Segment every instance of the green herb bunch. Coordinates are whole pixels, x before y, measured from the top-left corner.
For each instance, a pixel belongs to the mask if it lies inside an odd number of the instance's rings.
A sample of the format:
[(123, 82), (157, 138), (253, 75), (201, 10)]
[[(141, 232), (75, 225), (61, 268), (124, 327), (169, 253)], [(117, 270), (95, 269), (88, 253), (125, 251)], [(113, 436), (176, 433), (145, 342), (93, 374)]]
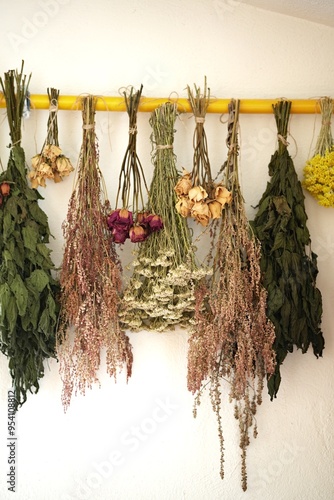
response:
[(124, 294), (121, 318), (124, 324), (129, 328), (135, 330), (147, 328), (159, 331), (179, 325), (187, 325), (194, 312), (194, 288), (195, 282), (206, 274), (204, 269), (198, 268), (195, 262), (195, 254), (186, 220), (175, 210), (176, 194), (174, 188), (177, 178), (176, 157), (173, 151), (174, 133), (174, 127), (177, 114), (177, 108), (175, 104), (168, 102), (154, 110), (149, 120), (153, 131), (151, 137), (153, 149), (152, 161), (155, 167), (149, 193), (149, 199), (147, 207), (148, 213), (155, 210), (160, 214), (164, 225), (162, 230), (154, 233), (140, 245), (133, 262), (134, 272)]
[(189, 339), (188, 362), (188, 388), (195, 396), (194, 416), (204, 391), (208, 386), (213, 409), (217, 417), (221, 459), (220, 476), (224, 478), (224, 437), (221, 413), (223, 394), (221, 381), (226, 380), (230, 385), (229, 400), (234, 403), (234, 414), (239, 424), (240, 439), (242, 488), (247, 489), (246, 453), (250, 440), (250, 431), (253, 426), (254, 438), (257, 434), (255, 414), (262, 401), (262, 391), (266, 374), (274, 371), (275, 354), (272, 348), (274, 340), (274, 328), (266, 315), (266, 292), (261, 283), (260, 260), (260, 246), (251, 229), (247, 218), (239, 181), (238, 166), (238, 134), (239, 101), (232, 100), (229, 105), (228, 134), (227, 140), (228, 156), (222, 168), (225, 175), (225, 184), (232, 196), (231, 203), (227, 204), (222, 213), (221, 220), (213, 224), (212, 247), (208, 256), (209, 261), (213, 263), (213, 276), (196, 289), (196, 308), (195, 317), (196, 323)]
[(281, 380), (280, 367), (287, 355), (295, 346), (305, 354), (311, 344), (316, 357), (321, 356), (324, 348), (324, 339), (320, 328), (322, 313), (322, 299), (320, 291), (316, 286), (317, 268), (317, 256), (312, 252), (310, 236), (308, 229), (302, 187), (287, 148), (287, 136), (291, 102), (286, 100), (281, 100), (273, 106), (278, 133), (279, 145), (269, 164), (269, 174), (271, 178), (260, 200), (257, 213), (252, 225), (257, 236), (261, 242), (261, 267), (264, 285), (268, 293), (268, 303), (267, 314), (275, 326), (276, 339), (274, 346), (277, 361), (275, 374), (268, 379), (268, 389), (271, 399), (277, 395)]
[(26, 401), (28, 392), (37, 392), (39, 388), (39, 380), (44, 376), (44, 360), (50, 357), (55, 357), (55, 332), (58, 312), (57, 295), (59, 290), (58, 283), (51, 274), (55, 267), (50, 256), (51, 251), (47, 246), (50, 236), (47, 216), (39, 206), (38, 201), (41, 197), (38, 192), (28, 186), (24, 151), (21, 146), (21, 119), (25, 100), (30, 79), (23, 75), (23, 62), (21, 72), (10, 70), (0, 81), (6, 102), (11, 141), (9, 159), (7, 169), (0, 174), (0, 184), (10, 186), (0, 205), (0, 253), (1, 257), (0, 274), (0, 349), (9, 360), (9, 368), (15, 392), (17, 409)]

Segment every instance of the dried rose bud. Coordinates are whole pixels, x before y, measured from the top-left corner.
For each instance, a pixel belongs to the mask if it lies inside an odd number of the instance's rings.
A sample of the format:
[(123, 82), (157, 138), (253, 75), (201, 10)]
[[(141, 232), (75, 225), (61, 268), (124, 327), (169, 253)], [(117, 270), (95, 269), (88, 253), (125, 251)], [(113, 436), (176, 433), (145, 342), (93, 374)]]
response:
[(208, 205), (210, 212), (210, 217), (213, 219), (218, 219), (221, 217), (222, 211), (222, 206), (220, 202), (215, 200), (208, 203)]
[(195, 218), (195, 220), (201, 224), (201, 225), (206, 226), (208, 225), (210, 217), (210, 211), (207, 203), (203, 201), (201, 201), (195, 203), (191, 211), (191, 216)]
[(145, 223), (147, 223), (151, 232), (155, 232), (160, 231), (163, 227), (163, 222), (160, 216), (152, 214), (151, 214), (145, 219)]
[(111, 212), (112, 213), (108, 216), (107, 223), (110, 229), (118, 227), (116, 228), (127, 232), (133, 223), (133, 219), (132, 212), (124, 208), (122, 209), (117, 209)]
[(70, 174), (74, 169), (69, 159), (69, 158), (66, 157), (62, 155), (56, 159), (56, 168), (58, 171), (62, 176), (66, 176)]
[(218, 186), (217, 186), (215, 190), (215, 194), (214, 198), (223, 206), (224, 206), (226, 202), (227, 204), (231, 203), (232, 199), (232, 194), (224, 186), (220, 185)]
[(208, 195), (204, 188), (201, 186), (196, 186), (191, 189), (190, 190), (188, 194), (189, 199), (195, 202), (200, 202), (200, 201), (205, 199)]
[(139, 224), (145, 224), (147, 217), (151, 216), (149, 212), (139, 212), (137, 213), (136, 222)]
[(43, 150), (42, 154), (48, 159), (52, 162), (54, 162), (58, 156), (59, 156), (62, 154), (62, 150), (57, 146), (48, 144), (43, 148)]
[(128, 231), (123, 231), (115, 229), (112, 230), (113, 241), (116, 243), (123, 244), (125, 241), (129, 236), (129, 235)]
[(10, 184), (6, 183), (8, 182), (4, 182), (0, 184), (0, 188), (1, 194), (5, 197), (9, 195), (11, 188)]
[(185, 195), (187, 195), (192, 187), (191, 174), (187, 172), (184, 169), (185, 174), (181, 177), (174, 188), (175, 191), (178, 196)]
[(39, 154), (32, 157), (31, 162), (32, 166), (34, 169), (38, 169), (39, 164), (43, 161), (41, 155)]
[(191, 210), (194, 204), (194, 202), (190, 200), (186, 197), (180, 197), (175, 207), (178, 212), (182, 217), (186, 217), (190, 216)]
[(132, 226), (129, 231), (129, 234), (131, 242), (136, 243), (145, 241), (148, 236), (148, 232), (146, 228), (141, 225), (135, 225), (137, 226)]

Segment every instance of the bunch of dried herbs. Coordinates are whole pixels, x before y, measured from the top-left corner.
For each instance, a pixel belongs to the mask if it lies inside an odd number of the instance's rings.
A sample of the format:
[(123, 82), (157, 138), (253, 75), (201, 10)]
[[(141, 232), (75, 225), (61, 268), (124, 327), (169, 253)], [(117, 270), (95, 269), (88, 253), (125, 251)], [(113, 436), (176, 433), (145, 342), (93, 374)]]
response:
[(229, 400), (234, 403), (234, 414), (239, 424), (240, 437), (242, 488), (247, 489), (246, 453), (250, 440), (250, 430), (253, 426), (253, 436), (257, 436), (257, 427), (255, 417), (257, 407), (262, 401), (262, 391), (266, 374), (275, 371), (275, 353), (272, 348), (275, 335), (273, 326), (266, 316), (266, 292), (261, 283), (260, 258), (260, 244), (254, 236), (246, 216), (244, 203), (238, 179), (238, 137), (237, 133), (239, 110), (239, 101), (232, 100), (229, 105), (228, 136), (227, 140), (228, 156), (223, 169), (225, 173), (225, 183), (232, 196), (232, 202), (225, 207), (220, 221), (214, 222), (212, 245), (208, 258), (212, 261), (213, 275), (209, 280), (203, 281), (196, 291), (195, 325), (189, 340), (188, 363), (188, 388), (195, 396), (194, 417), (204, 391), (208, 386), (213, 409), (217, 417), (221, 459), (220, 475), (224, 478), (224, 436), (221, 412), (223, 396), (222, 381), (230, 383)]
[(174, 133), (174, 127), (177, 114), (177, 109), (175, 104), (167, 102), (153, 112), (150, 119), (150, 124), (153, 130), (151, 137), (152, 145), (154, 149), (152, 159), (154, 166), (154, 172), (150, 188), (149, 200), (146, 208), (148, 213), (156, 209), (162, 218), (164, 226), (163, 230), (156, 232), (140, 245), (133, 263), (134, 270), (130, 281), (124, 293), (121, 317), (122, 321), (126, 327), (135, 330), (146, 328), (161, 331), (176, 325), (187, 325), (194, 312), (194, 285), (196, 281), (205, 275), (204, 270), (197, 267), (189, 229), (186, 221), (175, 209), (176, 196), (174, 188), (177, 177), (176, 162), (176, 157), (173, 151)]
[(0, 252), (1, 256), (0, 273), (0, 346), (2, 352), (7, 356), (15, 394), (17, 408), (27, 400), (27, 392), (37, 392), (39, 388), (39, 380), (44, 376), (44, 362), (47, 358), (55, 357), (55, 332), (58, 312), (57, 297), (59, 285), (52, 275), (54, 265), (50, 256), (51, 251), (48, 246), (50, 234), (47, 216), (37, 203), (41, 197), (38, 192), (28, 186), (24, 151), (21, 146), (21, 121), (24, 104), (30, 79), (23, 75), (23, 62), (20, 73), (13, 70), (8, 71), (0, 81), (6, 102), (11, 141), (9, 159), (7, 169), (0, 174), (0, 183), (2, 195), (0, 210)]
[(115, 249), (111, 234), (107, 227), (106, 221), (110, 208), (101, 171), (98, 162), (99, 158), (95, 130), (95, 118), (96, 99), (92, 94), (82, 98), (83, 138), (79, 159), (76, 183), (69, 202), (67, 218), (63, 225), (65, 247), (60, 278), (61, 290), (61, 302), (60, 325), (57, 337), (57, 353), (60, 363), (60, 370), (63, 382), (62, 402), (66, 411), (70, 403), (73, 389), (83, 394), (97, 382), (100, 363), (101, 349), (106, 349), (107, 372), (116, 379), (117, 372), (125, 366), (128, 378), (131, 374), (132, 362), (132, 352), (129, 340), (120, 327), (118, 314), (121, 282), (120, 265)]
[(307, 162), (304, 168), (304, 176), (303, 185), (317, 200), (320, 205), (327, 207), (334, 207), (334, 143), (331, 128), (331, 120), (333, 109), (333, 99), (326, 97), (322, 97), (319, 102), (322, 118), (322, 123), (315, 149), (313, 157)]
[(316, 286), (317, 268), (317, 256), (312, 252), (310, 236), (307, 226), (307, 216), (305, 210), (303, 190), (287, 148), (287, 138), (291, 101), (281, 100), (273, 106), (278, 133), (279, 145), (269, 164), (269, 174), (271, 178), (260, 200), (257, 213), (252, 225), (257, 236), (261, 242), (261, 268), (263, 275), (263, 283), (268, 293), (267, 314), (275, 326), (276, 339), (274, 345), (277, 361), (275, 374), (268, 379), (268, 389), (271, 399), (277, 395), (281, 380), (280, 367), (287, 355), (295, 346), (305, 354), (311, 344), (316, 357), (321, 356), (324, 348), (324, 339), (320, 328), (322, 313), (322, 299), (320, 291)]
[(32, 170), (28, 173), (32, 188), (45, 187), (46, 185), (46, 179), (53, 179), (53, 181), (57, 183), (62, 181), (64, 177), (69, 175), (74, 170), (69, 158), (66, 157), (59, 146), (58, 133), (58, 121), (57, 117), (58, 107), (59, 90), (52, 88), (47, 90), (50, 105), (49, 108), (49, 116), (47, 126), (47, 137), (43, 145), (41, 153), (32, 157)]
[[(134, 243), (144, 242), (151, 234), (161, 230), (163, 226), (161, 217), (154, 212), (148, 212), (144, 211), (144, 205), (143, 184), (148, 195), (148, 190), (144, 174), (143, 168), (137, 153), (137, 116), (143, 85), (139, 90), (135, 92), (132, 86), (129, 92), (124, 92), (125, 103), (129, 119), (129, 139), (126, 151), (121, 167), (119, 178), (118, 190), (116, 200), (116, 209), (111, 212), (108, 217), (107, 223), (113, 239), (115, 243), (124, 243), (128, 238)], [(122, 207), (117, 209), (121, 197)]]
[(175, 187), (175, 191), (178, 196), (176, 207), (177, 211), (184, 217), (191, 217), (203, 226), (207, 226), (211, 220), (220, 218), (223, 209), (225, 205), (231, 202), (231, 194), (221, 182), (217, 184), (213, 181), (208, 152), (207, 138), (204, 125), (207, 109), (210, 103), (210, 90), (205, 79), (204, 91), (202, 95), (200, 88), (195, 85), (195, 93), (187, 86), (189, 100), (196, 124), (193, 140), (194, 153), (193, 156), (193, 167), (191, 173), (183, 168), (183, 174), (178, 181)]

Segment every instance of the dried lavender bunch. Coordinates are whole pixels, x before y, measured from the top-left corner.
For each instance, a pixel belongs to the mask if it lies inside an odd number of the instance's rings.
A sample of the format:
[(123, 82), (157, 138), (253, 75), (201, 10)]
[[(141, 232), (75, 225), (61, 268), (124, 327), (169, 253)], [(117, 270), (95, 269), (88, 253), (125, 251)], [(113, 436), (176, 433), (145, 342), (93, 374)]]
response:
[(189, 340), (188, 367), (188, 389), (195, 394), (194, 416), (204, 390), (208, 385), (213, 409), (217, 416), (220, 442), (221, 462), (220, 475), (224, 478), (224, 436), (220, 410), (223, 396), (221, 388), (222, 379), (230, 383), (229, 400), (234, 402), (235, 416), (239, 422), (240, 436), (242, 485), (243, 489), (247, 490), (246, 450), (250, 442), (250, 430), (252, 426), (255, 438), (257, 434), (255, 418), (257, 407), (262, 402), (262, 391), (266, 374), (275, 371), (275, 354), (272, 347), (275, 338), (273, 324), (266, 318), (266, 291), (261, 285), (260, 256), (260, 245), (251, 230), (247, 218), (238, 178), (238, 155), (237, 132), (239, 108), (239, 101), (232, 100), (229, 106), (229, 115), (227, 144), (229, 149), (227, 160), (224, 165), (226, 186), (232, 194), (232, 201), (223, 211), (220, 226), (215, 228), (217, 238), (213, 239), (213, 247), (209, 255), (213, 262), (213, 278), (201, 284), (196, 293), (196, 323)]
[(140, 245), (133, 262), (134, 272), (124, 294), (123, 303), (124, 308), (121, 314), (122, 321), (126, 327), (135, 330), (146, 328), (161, 331), (176, 325), (187, 325), (194, 312), (194, 285), (197, 280), (205, 275), (205, 271), (196, 267), (194, 250), (192, 246), (191, 236), (186, 221), (174, 208), (176, 200), (176, 195), (174, 188), (177, 177), (176, 162), (176, 157), (173, 151), (174, 132), (174, 126), (177, 115), (177, 108), (175, 104), (168, 102), (154, 110), (149, 121), (153, 130), (151, 138), (154, 149), (152, 160), (154, 167), (154, 172), (150, 188), (150, 193), (147, 209), (148, 213), (154, 210), (161, 215), (164, 225), (163, 230), (154, 233)]
[[(120, 267), (111, 234), (108, 230), (106, 220), (110, 207), (106, 194), (102, 174), (100, 170), (94, 119), (95, 113), (96, 98), (90, 95), (82, 98), (83, 138), (75, 187), (69, 202), (67, 218), (63, 225), (65, 247), (60, 279), (61, 285), (61, 318), (57, 341), (57, 352), (60, 362), (60, 370), (63, 382), (62, 400), (65, 410), (69, 407), (73, 389), (85, 395), (86, 388), (91, 388), (93, 383), (98, 382), (97, 372), (99, 368), (101, 348), (106, 348), (107, 372), (116, 379), (117, 372), (126, 365), (127, 376), (131, 376), (132, 354), (129, 339), (120, 328), (118, 316), (119, 294), (121, 284)], [(71, 334), (72, 326), (74, 331), (73, 340)]]

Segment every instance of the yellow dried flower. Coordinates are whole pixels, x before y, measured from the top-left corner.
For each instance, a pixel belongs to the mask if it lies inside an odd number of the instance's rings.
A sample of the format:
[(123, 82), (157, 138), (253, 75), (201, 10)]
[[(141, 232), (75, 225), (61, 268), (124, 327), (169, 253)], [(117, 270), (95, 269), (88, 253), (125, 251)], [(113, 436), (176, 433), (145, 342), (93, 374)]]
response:
[(304, 176), (303, 185), (318, 202), (321, 205), (327, 207), (334, 207), (334, 146), (331, 150), (327, 150), (323, 156), (319, 154), (308, 160), (304, 168)]

